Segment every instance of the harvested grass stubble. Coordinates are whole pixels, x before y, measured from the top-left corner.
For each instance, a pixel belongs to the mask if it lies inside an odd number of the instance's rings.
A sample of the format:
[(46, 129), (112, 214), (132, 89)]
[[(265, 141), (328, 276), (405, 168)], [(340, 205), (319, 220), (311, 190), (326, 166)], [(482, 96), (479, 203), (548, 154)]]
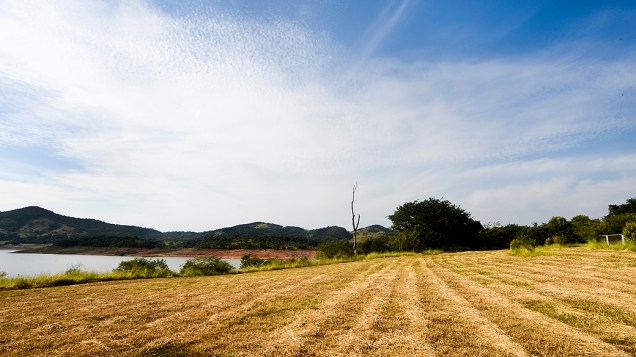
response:
[(576, 248), (553, 251), (554, 255), (524, 258), (511, 256), (504, 252), (477, 252), (386, 258), (314, 267), (225, 276), (104, 282), (81, 285), (0, 292), (0, 356), (97, 356), (324, 355), (502, 356), (547, 355), (635, 355), (636, 312), (633, 305), (636, 261), (636, 253), (592, 251)]

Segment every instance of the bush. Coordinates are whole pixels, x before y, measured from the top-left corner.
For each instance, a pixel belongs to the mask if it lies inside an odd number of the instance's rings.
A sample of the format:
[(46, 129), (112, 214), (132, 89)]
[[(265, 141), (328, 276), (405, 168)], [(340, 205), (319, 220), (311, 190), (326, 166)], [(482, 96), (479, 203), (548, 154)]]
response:
[(363, 241), (359, 242), (357, 252), (359, 254), (368, 254), (372, 252), (384, 252), (389, 251), (387, 236), (388, 235), (384, 234), (376, 237), (371, 237)]
[(516, 238), (510, 242), (510, 251), (514, 254), (519, 254), (527, 252), (533, 252), (535, 249), (535, 244), (532, 239), (525, 235), (521, 235)]
[(630, 222), (626, 223), (622, 231), (622, 233), (625, 239), (626, 243), (636, 244), (636, 222)]
[(298, 258), (295, 257), (287, 259), (273, 259), (267, 260), (265, 264), (255, 270), (276, 270), (283, 269), (304, 267), (311, 266), (315, 265), (315, 261), (310, 260), (306, 257)]
[(123, 272), (128, 273), (136, 277), (165, 277), (174, 275), (174, 272), (171, 271), (164, 259), (158, 259), (134, 258), (134, 259), (122, 261), (114, 271), (117, 272)]
[(340, 241), (335, 241), (323, 243), (319, 245), (318, 250), (318, 258), (328, 258), (326, 259), (335, 258), (343, 258), (350, 257), (354, 255), (352, 243), (346, 240), (338, 240)]
[(566, 245), (570, 243), (572, 243), (571, 242), (569, 238), (565, 236), (560, 234), (557, 234), (547, 239), (546, 241), (546, 245), (553, 244), (562, 245)]
[(241, 264), (240, 268), (242, 269), (250, 267), (260, 267), (268, 263), (268, 260), (263, 259), (255, 257), (251, 257), (248, 253), (248, 255), (244, 255), (241, 260)]
[(195, 258), (187, 260), (185, 264), (182, 266), (180, 274), (184, 276), (206, 276), (211, 275), (226, 274), (230, 272), (234, 269), (232, 265), (227, 262), (215, 257), (206, 257), (204, 258)]

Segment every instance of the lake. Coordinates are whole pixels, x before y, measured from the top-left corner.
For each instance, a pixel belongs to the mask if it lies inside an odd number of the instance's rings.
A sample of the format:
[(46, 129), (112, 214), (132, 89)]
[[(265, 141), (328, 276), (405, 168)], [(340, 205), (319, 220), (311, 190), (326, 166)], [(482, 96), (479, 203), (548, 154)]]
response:
[[(121, 261), (132, 259), (136, 257), (122, 256), (116, 256), (53, 254), (38, 254), (24, 253), (14, 254), (15, 250), (0, 250), (0, 272), (6, 272), (8, 277), (23, 276), (35, 276), (45, 274), (53, 274), (62, 273), (70, 268), (79, 266), (80, 270), (84, 271), (101, 272), (110, 272), (118, 266)], [(190, 258), (178, 257), (151, 257), (150, 259), (164, 259), (172, 271), (178, 272), (183, 264)], [(236, 268), (240, 267), (240, 259), (221, 259), (233, 265)]]

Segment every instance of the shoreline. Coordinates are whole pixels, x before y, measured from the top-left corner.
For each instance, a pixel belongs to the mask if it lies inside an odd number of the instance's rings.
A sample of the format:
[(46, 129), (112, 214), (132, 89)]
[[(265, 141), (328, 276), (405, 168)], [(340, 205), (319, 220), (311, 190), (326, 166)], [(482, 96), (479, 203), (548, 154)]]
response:
[(178, 249), (134, 248), (87, 247), (56, 247), (48, 245), (12, 246), (0, 246), (0, 249), (7, 250), (18, 250), (14, 253), (54, 254), (124, 256), (149, 257), (214, 257), (226, 259), (240, 259), (246, 255), (257, 258), (264, 259), (283, 259), (298, 258), (315, 259), (317, 250), (285, 250), (263, 249), (202, 249), (182, 248)]

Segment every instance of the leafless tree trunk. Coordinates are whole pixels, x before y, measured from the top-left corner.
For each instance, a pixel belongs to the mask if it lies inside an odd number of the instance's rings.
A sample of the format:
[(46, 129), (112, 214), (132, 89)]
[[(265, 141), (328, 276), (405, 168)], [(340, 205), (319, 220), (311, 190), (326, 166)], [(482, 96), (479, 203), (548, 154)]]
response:
[(357, 254), (357, 231), (359, 226), (360, 218), (360, 214), (357, 215), (357, 221), (356, 219), (356, 215), (354, 211), (355, 192), (357, 188), (357, 181), (356, 183), (353, 187), (352, 199), (351, 204), (352, 220), (353, 230), (353, 246), (354, 254)]

